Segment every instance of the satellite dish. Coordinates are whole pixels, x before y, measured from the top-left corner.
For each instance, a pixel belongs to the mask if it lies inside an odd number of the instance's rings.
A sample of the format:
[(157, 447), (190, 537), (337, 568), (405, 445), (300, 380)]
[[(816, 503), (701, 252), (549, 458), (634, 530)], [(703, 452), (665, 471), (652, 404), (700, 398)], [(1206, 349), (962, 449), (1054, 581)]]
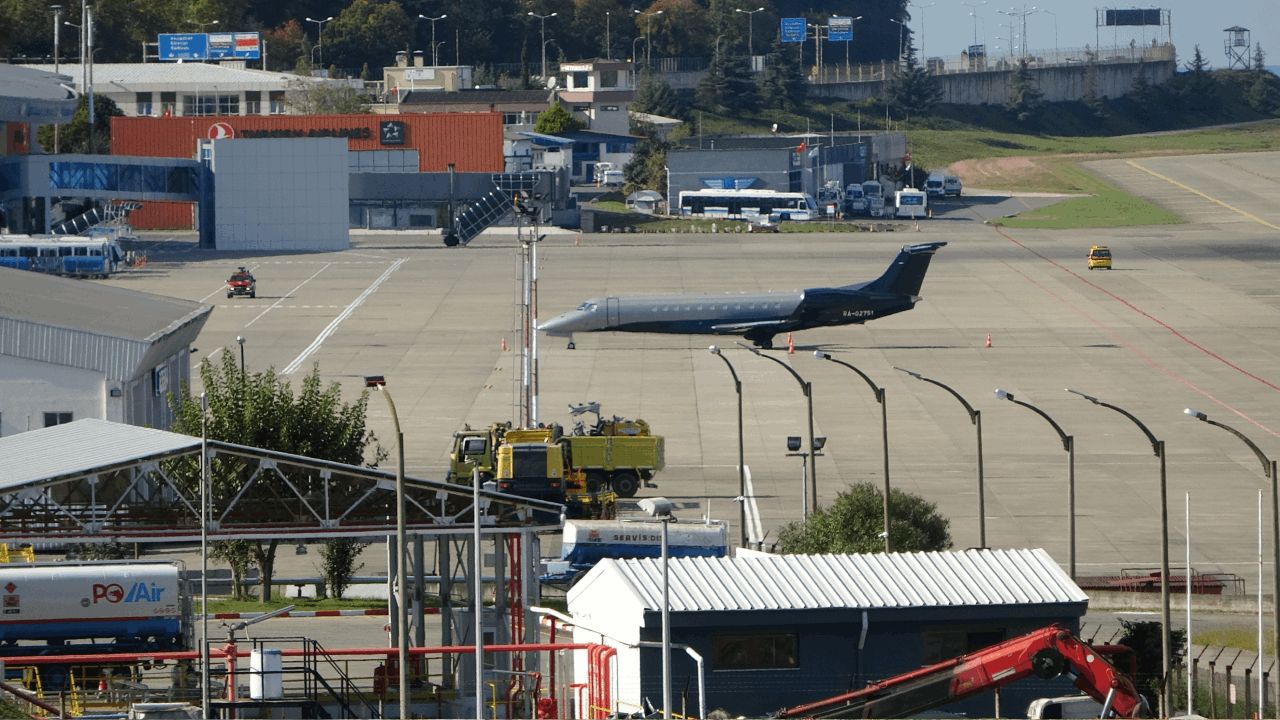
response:
[(776, 133), (778, 129), (778, 125), (777, 123), (773, 123), (772, 128), (772, 132)]
[(547, 79), (546, 84), (547, 89), (553, 89), (556, 87), (558, 78), (556, 76), (552, 76)]

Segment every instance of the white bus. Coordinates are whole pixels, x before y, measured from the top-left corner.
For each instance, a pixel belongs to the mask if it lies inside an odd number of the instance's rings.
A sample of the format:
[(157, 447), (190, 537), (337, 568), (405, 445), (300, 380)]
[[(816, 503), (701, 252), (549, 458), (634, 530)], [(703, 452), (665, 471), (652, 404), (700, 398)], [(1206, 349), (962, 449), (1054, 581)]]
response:
[(806, 193), (746, 189), (742, 190), (704, 189), (695, 191), (683, 191), (679, 193), (680, 215), (722, 219), (744, 219), (748, 220), (771, 219), (777, 221), (797, 221), (814, 219), (818, 214), (817, 206), (812, 196)]

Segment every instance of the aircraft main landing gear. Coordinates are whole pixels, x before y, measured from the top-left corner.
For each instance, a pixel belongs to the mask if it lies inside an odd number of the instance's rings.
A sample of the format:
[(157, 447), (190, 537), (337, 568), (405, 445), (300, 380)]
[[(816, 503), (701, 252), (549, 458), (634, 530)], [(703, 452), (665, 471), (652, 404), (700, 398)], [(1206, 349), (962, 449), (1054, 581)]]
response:
[(571, 341), (567, 343), (567, 348), (568, 350), (572, 350), (576, 349), (576, 344), (572, 341)]

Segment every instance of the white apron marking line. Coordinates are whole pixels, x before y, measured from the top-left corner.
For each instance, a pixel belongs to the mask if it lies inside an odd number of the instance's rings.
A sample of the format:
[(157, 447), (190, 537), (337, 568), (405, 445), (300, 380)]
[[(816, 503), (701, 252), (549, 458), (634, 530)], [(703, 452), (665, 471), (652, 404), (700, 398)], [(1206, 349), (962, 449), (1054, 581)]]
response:
[(744, 468), (746, 513), (748, 525), (748, 539), (750, 543), (763, 543), (763, 533), (760, 515), (755, 499), (749, 466)]
[(283, 296), (272, 305), (266, 309), (243, 327), (247, 328), (263, 316), (276, 307), (286, 299), (290, 297), (304, 285), (329, 267), (333, 263), (326, 263), (322, 268)]
[(298, 357), (282, 370), (281, 375), (289, 375), (296, 371), (307, 358), (317, 350), (321, 345), (336, 329), (340, 323), (344, 320), (396, 270), (409, 258), (405, 257), (397, 260), (372, 284), (364, 291), (337, 316)]

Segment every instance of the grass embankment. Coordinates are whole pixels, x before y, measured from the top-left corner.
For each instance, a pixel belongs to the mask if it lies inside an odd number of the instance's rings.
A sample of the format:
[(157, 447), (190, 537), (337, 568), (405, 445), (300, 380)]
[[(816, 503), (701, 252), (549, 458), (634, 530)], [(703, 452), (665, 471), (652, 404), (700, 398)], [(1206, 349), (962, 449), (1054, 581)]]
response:
[(1053, 172), (1068, 182), (1075, 184), (1081, 191), (1090, 193), (1089, 197), (1073, 198), (1039, 210), (1022, 213), (1015, 217), (993, 220), (993, 224), (1018, 228), (1060, 229), (1169, 224), (1183, 223), (1182, 219), (1146, 201), (1129, 194), (1073, 166), (1057, 166)]
[[(1235, 627), (1207, 630), (1195, 630), (1191, 640), (1197, 645), (1204, 645), (1216, 647), (1227, 647), (1246, 650), (1253, 652), (1257, 652), (1257, 625), (1242, 625)], [(1275, 655), (1274, 642), (1270, 629), (1264, 635), (1264, 655)]]

